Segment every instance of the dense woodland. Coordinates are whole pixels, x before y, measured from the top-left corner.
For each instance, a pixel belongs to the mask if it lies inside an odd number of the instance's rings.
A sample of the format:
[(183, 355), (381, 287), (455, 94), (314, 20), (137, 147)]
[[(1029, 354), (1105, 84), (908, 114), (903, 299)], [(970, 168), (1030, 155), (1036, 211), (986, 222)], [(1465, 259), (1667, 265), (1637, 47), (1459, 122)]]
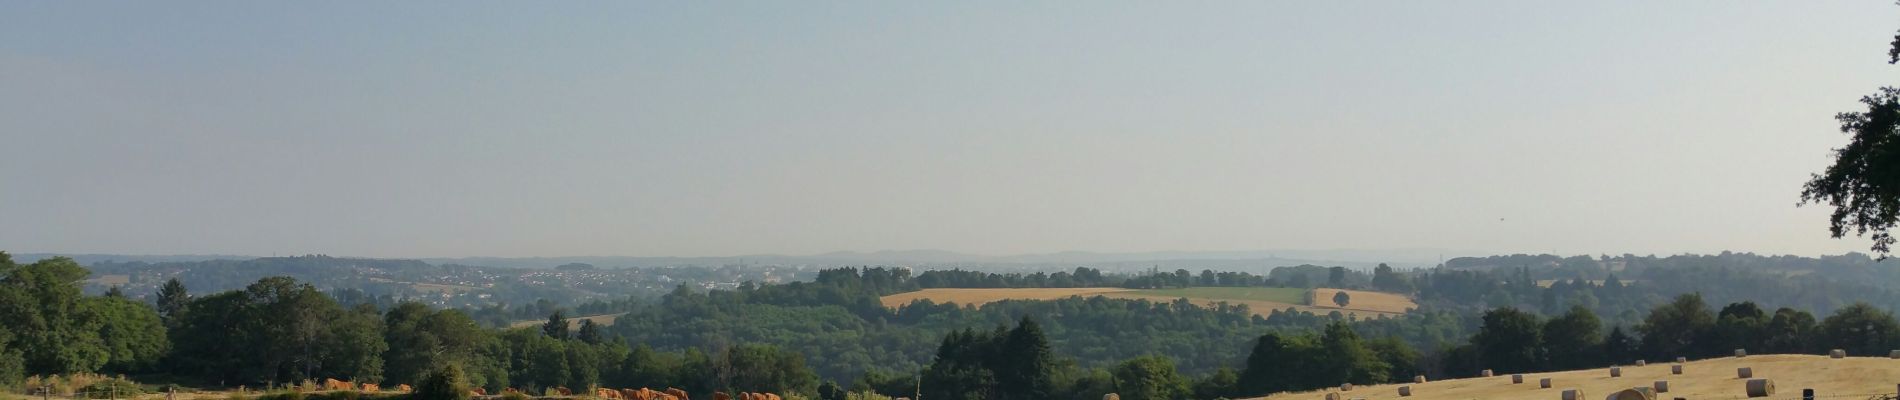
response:
[[(1900, 326), (1889, 313), (1895, 298), (1872, 259), (1850, 257), (1774, 262), (1776, 258), (1729, 255), (1593, 259), (1604, 273), (1563, 259), (1519, 258), (1458, 259), (1442, 268), (1408, 271), (1379, 267), (1369, 273), (1304, 265), (1267, 275), (1182, 271), (1130, 277), (1081, 268), (1050, 274), (1013, 274), (868, 268), (825, 269), (812, 281), (707, 291), (681, 286), (657, 299), (599, 301), (570, 307), (546, 301), (511, 307), (444, 309), (341, 290), (326, 291), (288, 277), (264, 277), (236, 290), (196, 293), (176, 279), (145, 298), (130, 298), (116, 290), (93, 296), (79, 291), (88, 269), (61, 257), (20, 265), (0, 255), (0, 386), (19, 388), (26, 376), (102, 372), (205, 387), (266, 386), (329, 378), (389, 384), (422, 384), (454, 365), (456, 377), (489, 390), (605, 387), (677, 387), (692, 391), (768, 391), (831, 399), (855, 392), (959, 398), (1092, 399), (1112, 390), (1132, 399), (1206, 399), (1406, 379), (1417, 374), (1439, 377), (1469, 376), (1484, 368), (1507, 372), (1584, 368), (1645, 358), (1711, 357), (1739, 347), (1758, 352), (1816, 353), (1837, 347), (1861, 356), (1900, 348)], [(1422, 307), (1402, 317), (1364, 320), (1275, 309), (1261, 315), (1241, 306), (1078, 297), (1052, 301), (1005, 301), (974, 308), (920, 301), (892, 309), (879, 304), (879, 296), (930, 287), (1043, 287), (1077, 285), (1121, 286), (1143, 281), (1192, 285), (1290, 286), (1296, 284), (1381, 290), (1415, 295)], [(496, 310), (545, 312), (546, 323), (519, 329), (494, 328), (470, 316)], [(565, 316), (625, 312), (614, 325), (568, 324)], [(1866, 279), (1850, 282), (1824, 278), (1837, 273)]]

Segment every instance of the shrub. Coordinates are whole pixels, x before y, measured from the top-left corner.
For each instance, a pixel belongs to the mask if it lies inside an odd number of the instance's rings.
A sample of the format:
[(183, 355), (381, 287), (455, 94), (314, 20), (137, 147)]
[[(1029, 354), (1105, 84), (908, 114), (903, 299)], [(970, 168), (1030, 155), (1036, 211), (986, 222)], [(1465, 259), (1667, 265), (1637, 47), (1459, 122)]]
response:
[(144, 394), (139, 385), (132, 381), (121, 379), (106, 379), (94, 381), (78, 390), (84, 397), (97, 399), (102, 398), (130, 398)]
[(466, 400), (470, 397), (469, 386), (460, 367), (450, 364), (439, 370), (432, 373), (415, 387), (415, 392), (409, 397), (413, 400)]

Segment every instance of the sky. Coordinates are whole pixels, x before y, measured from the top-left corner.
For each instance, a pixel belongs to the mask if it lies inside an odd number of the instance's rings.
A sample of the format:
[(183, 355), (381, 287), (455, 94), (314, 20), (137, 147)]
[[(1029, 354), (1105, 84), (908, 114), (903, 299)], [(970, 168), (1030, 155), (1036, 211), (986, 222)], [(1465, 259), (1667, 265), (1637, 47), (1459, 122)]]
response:
[(1444, 248), (1496, 253), (1667, 254), (1737, 251), (1808, 255), (1864, 251), (1867, 240), (1828, 237), (1825, 206), (1796, 207), (1801, 186), (1847, 138), (1832, 118), (1881, 86), (1900, 83), (1900, 68), (1884, 63), (1900, 11), (1891, 1), (1669, 2), (1646, 1), (776, 2), (219, 2), (0, 1), (0, 249), (16, 252), (152, 254), (319, 254), (388, 257), (615, 255), (702, 256), (927, 248), (996, 255), (1066, 251)]

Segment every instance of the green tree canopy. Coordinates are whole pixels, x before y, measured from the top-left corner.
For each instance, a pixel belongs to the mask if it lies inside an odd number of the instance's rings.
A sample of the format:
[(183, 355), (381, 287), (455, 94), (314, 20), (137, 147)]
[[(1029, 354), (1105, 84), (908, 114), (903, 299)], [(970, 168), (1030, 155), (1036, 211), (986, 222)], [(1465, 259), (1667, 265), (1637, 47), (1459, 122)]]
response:
[[(1840, 238), (1851, 232), (1857, 235), (1871, 235), (1873, 251), (1885, 256), (1896, 239), (1889, 231), (1900, 221), (1900, 88), (1884, 87), (1860, 100), (1867, 110), (1841, 113), (1835, 117), (1840, 124), (1840, 131), (1850, 135), (1849, 144), (1835, 150), (1835, 162), (1822, 172), (1813, 175), (1802, 191), (1802, 204), (1815, 203), (1826, 204), (1836, 209), (1830, 216), (1830, 232), (1833, 237)], [(1890, 46), (1889, 64), (1900, 62), (1900, 34)]]
[(1896, 322), (1894, 316), (1889, 312), (1875, 308), (1865, 303), (1856, 303), (1838, 311), (1821, 321), (1818, 330), (1819, 341), (1828, 347), (1842, 349), (1853, 355), (1865, 356), (1884, 354), (1893, 349), (1900, 348), (1900, 323)]
[(1145, 356), (1125, 361), (1116, 367), (1113, 373), (1116, 383), (1116, 389), (1121, 398), (1129, 400), (1186, 400), (1191, 393), (1188, 379), (1178, 373), (1172, 360), (1157, 356)]

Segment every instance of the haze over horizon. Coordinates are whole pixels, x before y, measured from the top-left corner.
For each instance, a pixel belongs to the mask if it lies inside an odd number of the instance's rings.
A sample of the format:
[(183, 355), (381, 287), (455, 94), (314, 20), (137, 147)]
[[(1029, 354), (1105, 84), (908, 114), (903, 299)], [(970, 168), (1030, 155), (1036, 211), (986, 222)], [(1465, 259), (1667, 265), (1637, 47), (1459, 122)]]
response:
[(1526, 4), (1512, 2), (1159, 4), (871, 3), (841, 7), (804, 3), (264, 3), (211, 1), (187, 3), (0, 2), (0, 137), (10, 150), (0, 164), (0, 250), (21, 253), (208, 254), (326, 254), (398, 258), (567, 255), (718, 256), (924, 249), (991, 255), (1064, 252), (1249, 251), (1256, 249), (1470, 249), (1495, 253), (1654, 254), (1737, 252), (1813, 255), (1866, 251), (1868, 240), (1827, 238), (1827, 206), (1795, 207), (1802, 184), (1845, 139), (1832, 117), (1896, 76), (1883, 57), (1893, 34), (1892, 2), (1684, 3), (1638, 2)]

